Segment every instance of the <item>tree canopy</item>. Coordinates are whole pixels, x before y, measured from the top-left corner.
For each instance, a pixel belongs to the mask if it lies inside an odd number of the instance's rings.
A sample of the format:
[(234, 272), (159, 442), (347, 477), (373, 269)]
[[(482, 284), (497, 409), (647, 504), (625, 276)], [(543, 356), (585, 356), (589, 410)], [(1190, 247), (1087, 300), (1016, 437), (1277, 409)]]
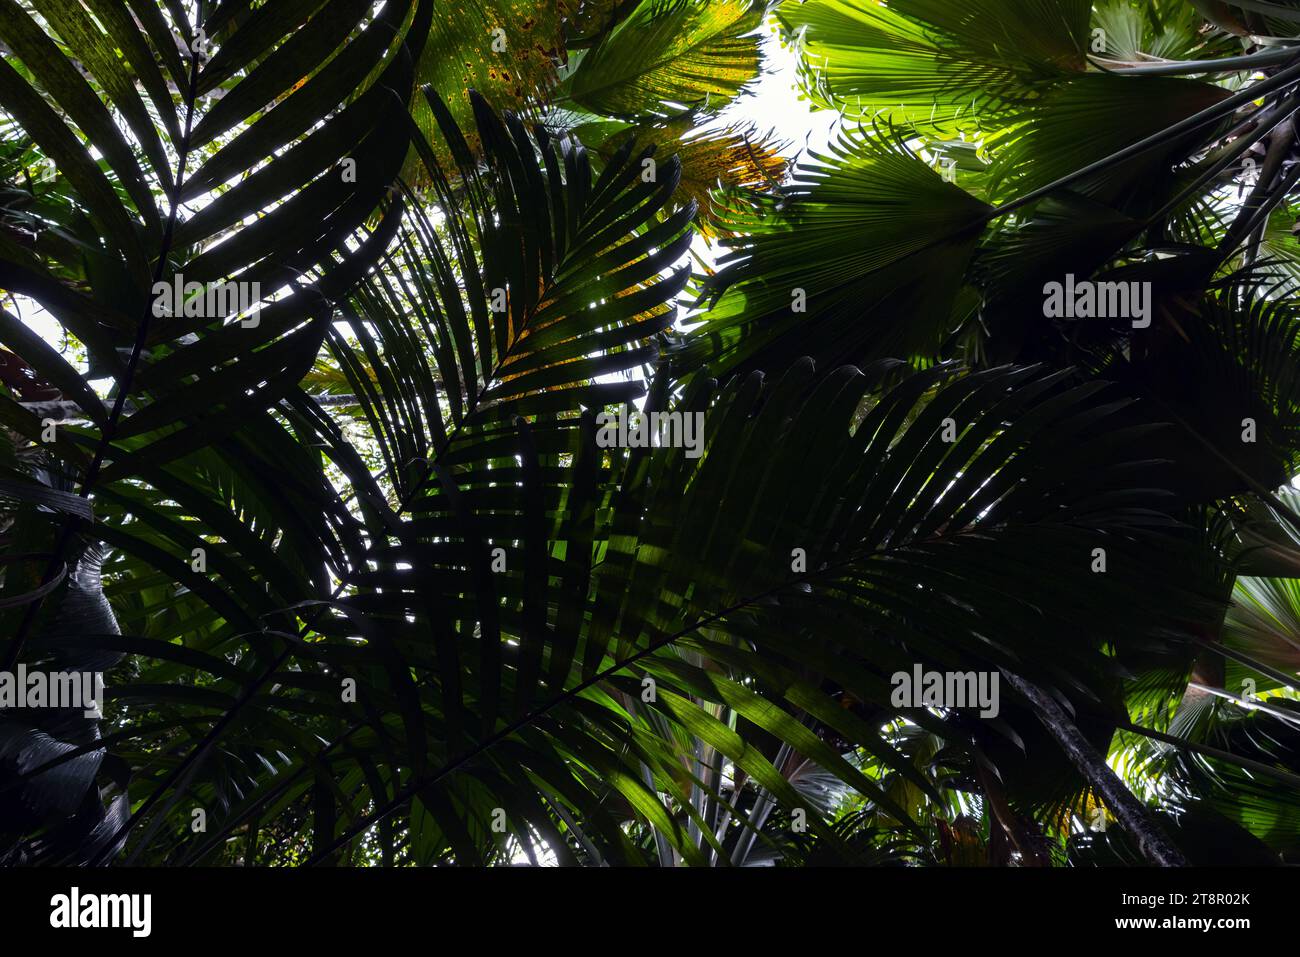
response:
[[(8, 865), (975, 865), (1283, 864), (1300, 862), (1300, 476), (1299, 3), (1159, 0), (471, 0), (0, 0), (0, 673), (103, 675), (99, 709), (0, 697), (0, 863)], [(830, 145), (787, 150), (792, 131), (737, 118), (780, 57), (796, 59), (800, 101), (839, 116)]]

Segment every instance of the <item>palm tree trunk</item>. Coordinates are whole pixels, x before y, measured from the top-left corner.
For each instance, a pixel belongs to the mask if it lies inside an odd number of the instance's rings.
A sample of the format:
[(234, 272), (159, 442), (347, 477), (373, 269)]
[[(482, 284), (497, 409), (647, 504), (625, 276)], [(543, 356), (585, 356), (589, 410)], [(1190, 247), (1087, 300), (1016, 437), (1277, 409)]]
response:
[(1167, 867), (1186, 866), (1187, 860), (1162, 832), (1146, 807), (1132, 794), (1106, 762), (1104, 758), (1083, 735), (1056, 701), (1038, 687), (1011, 673), (1004, 671), (1006, 679), (1030, 704), (1044, 726), (1113, 814), (1137, 841), (1138, 849), (1151, 864)]
[(978, 781), (988, 803), (990, 814), (990, 845), (995, 846), (1008, 843), (1019, 853), (1022, 866), (1046, 867), (1051, 865), (1050, 855), (1044, 853), (1039, 840), (1024, 828), (1009, 805), (1001, 786), (994, 774), (977, 758), (974, 763)]

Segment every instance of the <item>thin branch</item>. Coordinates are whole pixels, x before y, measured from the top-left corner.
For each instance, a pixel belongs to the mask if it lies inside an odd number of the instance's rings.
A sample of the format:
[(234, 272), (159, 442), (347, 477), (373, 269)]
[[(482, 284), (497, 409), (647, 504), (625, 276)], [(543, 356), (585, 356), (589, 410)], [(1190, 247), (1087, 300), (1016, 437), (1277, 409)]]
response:
[(1265, 214), (1284, 196), (1289, 184), (1285, 177), (1279, 189), (1277, 182), (1283, 163), (1295, 143), (1294, 113), (1286, 115), (1272, 132), (1265, 158), (1256, 183), (1234, 219), (1233, 223), (1218, 246), (1221, 256), (1226, 259), (1232, 252), (1238, 243), (1251, 233), (1261, 214)]
[[(1283, 101), (1255, 114), (1232, 131), (1225, 135), (1225, 139), (1237, 135), (1236, 139), (1223, 148), (1223, 154), (1208, 167), (1199, 173), (1195, 179), (1144, 221), (1147, 227), (1162, 219), (1203, 187), (1205, 183), (1217, 176), (1231, 165), (1255, 143), (1267, 136), (1275, 127), (1300, 107), (1300, 93), (1295, 93)], [(1249, 125), (1255, 126), (1250, 132), (1239, 133)]]
[(1269, 705), (1265, 702), (1258, 700), (1252, 700), (1232, 693), (1223, 688), (1211, 686), (1199, 682), (1191, 681), (1187, 686), (1210, 695), (1232, 701), (1246, 709), (1259, 711), (1276, 718), (1293, 727), (1300, 728), (1300, 718), (1295, 714)]
[[(1259, 673), (1271, 678), (1286, 687), (1296, 690), (1300, 690), (1300, 685), (1296, 684), (1297, 679), (1295, 675), (1291, 675), (1256, 660), (1250, 656), (1217, 642), (1212, 642), (1193, 638), (1191, 643), (1233, 659)], [(1295, 647), (1296, 643), (1285, 636), (1281, 636), (1285, 642)]]
[(1296, 49), (1288, 47), (1272, 47), (1255, 53), (1208, 60), (1160, 60), (1153, 62), (1120, 61), (1089, 57), (1089, 61), (1104, 72), (1122, 75), (1182, 75), (1238, 72), (1287, 62), (1296, 56)]
[(1005, 215), (1089, 176), (1139, 155), (1178, 136), (1217, 121), (1241, 107), (1254, 102), (1264, 94), (1286, 86), (1300, 79), (1300, 62), (1271, 77), (1257, 83), (1191, 116), (1110, 155), (1087, 165), (1038, 189), (993, 208), (986, 217), (991, 220)]
[(1117, 725), (1121, 729), (1226, 762), (1286, 784), (1292, 787), (1300, 787), (1300, 775), (1276, 768), (1258, 761), (1216, 748), (1128, 722), (1124, 722)]

